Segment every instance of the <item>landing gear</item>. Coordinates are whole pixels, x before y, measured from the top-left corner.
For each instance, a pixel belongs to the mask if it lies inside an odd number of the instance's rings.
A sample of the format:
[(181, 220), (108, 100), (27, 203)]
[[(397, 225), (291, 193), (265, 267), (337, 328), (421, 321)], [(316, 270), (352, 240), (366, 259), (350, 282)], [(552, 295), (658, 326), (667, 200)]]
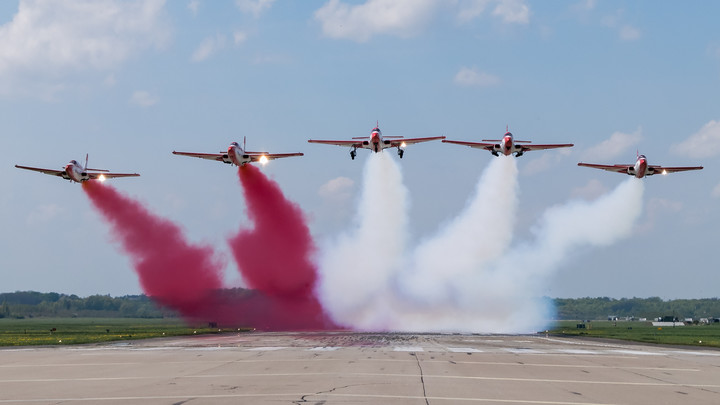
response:
[(497, 156), (495, 157), (499, 156), (499, 154), (496, 150), (493, 150), (491, 151), (492, 155)]
[(353, 148), (350, 152), (351, 159), (354, 160), (356, 156), (356, 150), (354, 149)]
[(522, 156), (524, 152), (522, 151), (516, 153), (516, 157), (518, 157)]
[(402, 159), (404, 154), (404, 150), (399, 148), (398, 149), (398, 155), (400, 159)]

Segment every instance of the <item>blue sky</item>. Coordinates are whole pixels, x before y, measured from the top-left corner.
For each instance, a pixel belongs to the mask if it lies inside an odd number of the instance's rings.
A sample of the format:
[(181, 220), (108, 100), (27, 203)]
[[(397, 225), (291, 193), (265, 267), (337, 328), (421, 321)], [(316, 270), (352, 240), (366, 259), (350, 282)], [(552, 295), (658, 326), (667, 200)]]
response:
[[(367, 150), (352, 162), (344, 149), (306, 143), (308, 138), (345, 138), (368, 135), (377, 120), (385, 135), (422, 136), (444, 135), (451, 139), (474, 140), (500, 137), (507, 124), (516, 137), (540, 143), (573, 142), (571, 150), (528, 153), (519, 159), (521, 191), (515, 238), (519, 243), (532, 237), (532, 229), (546, 209), (575, 198), (591, 200), (611, 191), (626, 177), (575, 166), (577, 162), (633, 163), (637, 149), (655, 165), (705, 165), (704, 171), (645, 178), (644, 210), (630, 237), (607, 247), (581, 249), (562, 262), (545, 293), (555, 297), (587, 296), (688, 298), (716, 297), (720, 281), (714, 249), (720, 239), (718, 205), (720, 201), (720, 35), (716, 20), (720, 7), (716, 2), (596, 1), (542, 2), (515, 0), (313, 1), (103, 1), (10, 1), (0, 4), (0, 173), (6, 183), (1, 198), (0, 291), (31, 290), (120, 295), (141, 292), (134, 272), (78, 185), (14, 168), (14, 164), (56, 168), (90, 153), (90, 166), (141, 173), (142, 178), (114, 180), (115, 187), (145, 202), (153, 211), (182, 225), (192, 241), (217, 245), (220, 253), (230, 258), (225, 239), (247, 220), (235, 170), (225, 165), (173, 156), (171, 150), (217, 152), (247, 135), (248, 148), (280, 152), (305, 152), (305, 157), (274, 161), (263, 169), (307, 212), (313, 234), (321, 242), (342, 233), (354, 216)], [(411, 238), (419, 242), (461, 211), (492, 156), (486, 152), (432, 142), (409, 147), (400, 165), (411, 196)], [(235, 280), (235, 268), (228, 264), (228, 280)]]

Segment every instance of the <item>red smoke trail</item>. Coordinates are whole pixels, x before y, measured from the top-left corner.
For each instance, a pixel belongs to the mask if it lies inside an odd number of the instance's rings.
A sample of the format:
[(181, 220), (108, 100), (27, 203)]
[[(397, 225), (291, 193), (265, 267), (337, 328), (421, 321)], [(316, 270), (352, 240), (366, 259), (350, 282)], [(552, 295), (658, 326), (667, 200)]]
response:
[(215, 259), (212, 248), (193, 246), (186, 241), (180, 228), (168, 220), (155, 216), (138, 202), (123, 195), (113, 188), (97, 181), (88, 181), (83, 183), (83, 188), (95, 206), (112, 226), (112, 233), (122, 245), (123, 250), (130, 255), (144, 292), (161, 304), (178, 311), (188, 320), (215, 321), (216, 309), (213, 296), (222, 286), (222, 264)]
[(262, 293), (266, 302), (255, 310), (262, 312), (257, 314), (263, 322), (262, 329), (315, 329), (336, 328), (325, 314), (315, 294), (315, 286), (317, 279), (317, 268), (311, 261), (315, 248), (301, 208), (285, 198), (277, 183), (269, 179), (257, 168), (249, 164), (239, 167), (238, 174), (246, 198), (248, 215), (254, 224), (254, 229), (243, 229), (229, 241), (239, 268), (250, 287)]

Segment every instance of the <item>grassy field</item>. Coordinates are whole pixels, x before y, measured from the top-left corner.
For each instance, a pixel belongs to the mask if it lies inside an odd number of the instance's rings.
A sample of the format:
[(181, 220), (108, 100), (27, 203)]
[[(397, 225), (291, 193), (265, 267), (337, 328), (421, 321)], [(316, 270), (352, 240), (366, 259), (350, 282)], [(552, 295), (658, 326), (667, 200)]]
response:
[(668, 327), (654, 327), (650, 322), (610, 321), (594, 321), (586, 323), (586, 329), (577, 328), (578, 321), (558, 321), (549, 333), (574, 336), (582, 336), (617, 339), (647, 343), (679, 345), (687, 345), (720, 348), (720, 325), (700, 325)]
[(0, 346), (53, 345), (61, 345), (104, 342), (121, 340), (140, 339), (169, 336), (215, 333), (220, 331), (216, 328), (191, 328), (187, 326), (179, 319), (147, 319), (125, 318), (48, 318), (8, 319), (2, 318), (0, 322)]
[[(190, 328), (179, 319), (95, 318), (46, 318), (10, 319), (2, 318), (0, 322), (0, 346), (55, 345), (90, 343), (173, 336), (227, 332), (216, 328)], [(688, 345), (720, 348), (720, 325), (705, 325), (674, 327), (653, 327), (650, 322), (596, 321), (586, 323), (586, 329), (577, 329), (578, 321), (558, 321), (549, 333), (568, 336), (607, 338), (658, 344)]]

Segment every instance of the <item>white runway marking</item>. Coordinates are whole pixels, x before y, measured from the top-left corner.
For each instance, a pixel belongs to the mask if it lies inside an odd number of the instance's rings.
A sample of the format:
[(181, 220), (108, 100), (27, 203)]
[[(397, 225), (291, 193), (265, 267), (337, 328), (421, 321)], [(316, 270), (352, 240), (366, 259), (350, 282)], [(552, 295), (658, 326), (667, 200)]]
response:
[(569, 354), (588, 355), (597, 355), (601, 354), (600, 352), (596, 351), (585, 350), (575, 349), (561, 349), (563, 350), (559, 350), (556, 352)]
[(505, 351), (516, 354), (547, 354), (547, 352), (535, 350), (534, 349), (518, 348), (506, 348)]
[(424, 348), (417, 346), (396, 346), (395, 348), (394, 346), (394, 351), (399, 352), (424, 352)]
[(251, 351), (275, 351), (280, 350), (287, 349), (287, 347), (256, 347), (252, 348), (247, 348), (244, 350)]
[[(311, 376), (328, 377), (341, 375), (348, 377), (412, 378), (418, 378), (421, 374), (411, 373), (339, 373), (317, 372), (308, 372), (304, 373), (253, 373), (189, 375), (180, 375), (156, 377), (141, 377), (137, 376), (127, 377), (111, 377), (34, 379), (0, 380), (0, 383), (45, 382), (107, 381), (136, 380), (165, 379), (188, 379), (257, 378), (298, 377), (307, 377)], [(667, 387), (688, 387), (708, 389), (719, 389), (720, 385), (716, 384), (692, 384), (665, 382), (640, 382), (618, 381), (603, 381), (560, 379), (526, 378), (447, 375), (441, 375), (423, 374), (425, 379), (446, 379), (513, 382), (539, 383), (580, 384), (597, 385), (624, 386)]]
[(645, 356), (662, 356), (666, 354), (655, 352), (637, 351), (635, 350), (612, 350), (609, 352), (617, 353), (634, 355)]
[(447, 348), (450, 352), (457, 353), (479, 353), (483, 352), (482, 350), (471, 348)]
[(666, 353), (671, 354), (689, 355), (700, 356), (707, 356), (716, 357), (720, 356), (720, 353), (715, 352), (693, 351), (669, 351)]
[(520, 404), (555, 405), (612, 405), (607, 403), (573, 402), (501, 399), (491, 398), (472, 398), (417, 396), (366, 394), (344, 394), (326, 393), (322, 394), (302, 393), (288, 393), (286, 394), (228, 394), (206, 395), (168, 396), (142, 396), (110, 397), (68, 398), (55, 398), (12, 400), (0, 400), (0, 403), (26, 403), (49, 402), (89, 402), (112, 401), (146, 401), (197, 399), (224, 399), (235, 398), (239, 399), (246, 398), (293, 398), (314, 397), (321, 398), (325, 397), (338, 399), (343, 398), (356, 398), (373, 399), (377, 401), (384, 400), (422, 400), (464, 402)]

